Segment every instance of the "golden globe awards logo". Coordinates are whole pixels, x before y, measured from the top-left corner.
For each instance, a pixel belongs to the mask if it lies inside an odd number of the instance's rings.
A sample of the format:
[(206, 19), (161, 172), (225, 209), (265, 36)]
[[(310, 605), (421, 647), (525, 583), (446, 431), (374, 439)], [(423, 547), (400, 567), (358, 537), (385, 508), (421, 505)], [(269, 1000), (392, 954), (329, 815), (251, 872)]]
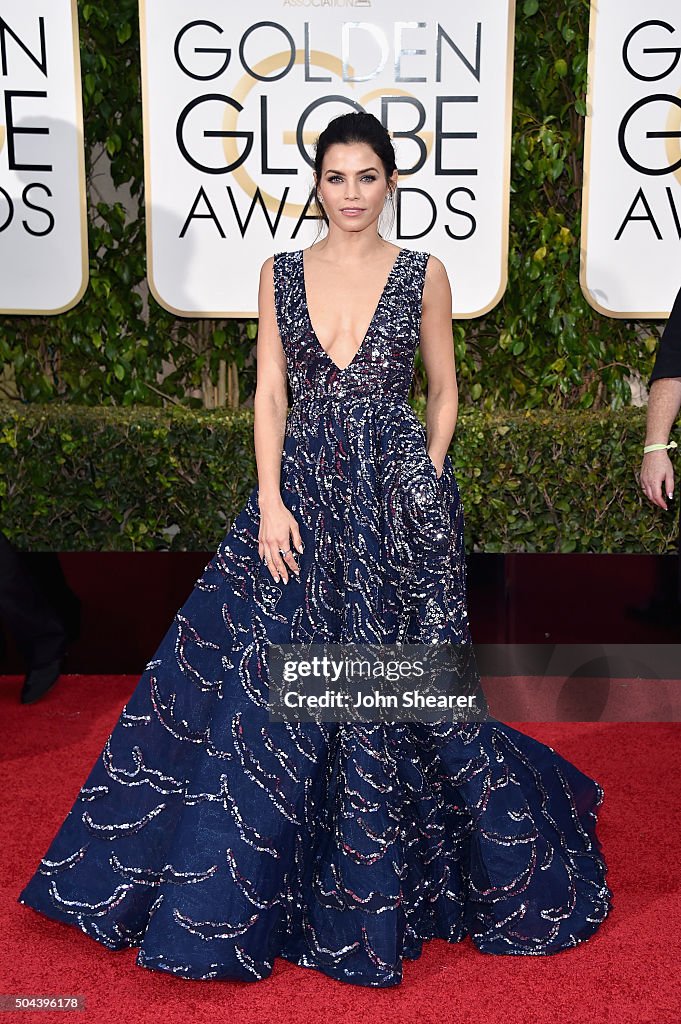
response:
[[(0, 127), (0, 148), (6, 147), (7, 167), (9, 172), (53, 172), (51, 163), (26, 162), (26, 158), (21, 156), (20, 135), (45, 135), (49, 133), (49, 128), (21, 125), (21, 103), (46, 98), (48, 93), (43, 90), (25, 90), (4, 88), (4, 112), (5, 124)], [(29, 181), (24, 185), (19, 196), (13, 196), (8, 189), (0, 185), (0, 233), (5, 232), (17, 216), (24, 231), (38, 238), (48, 235), (54, 230), (54, 216), (49, 208), (43, 204), (51, 192), (44, 182)], [(43, 76), (47, 78), (47, 61), (44, 18), (38, 18), (39, 42), (37, 50), (33, 51), (0, 14), (0, 62), (3, 78), (9, 78), (12, 55), (12, 42), (37, 67)]]
[(613, 316), (667, 317), (681, 281), (678, 269), (678, 249), (681, 238), (681, 9), (675, 0), (651, 0), (643, 10), (636, 0), (602, 0), (592, 5), (590, 87), (585, 155), (582, 287), (589, 302), (600, 311)]
[(50, 4), (27, 0), (19, 4), (0, 0), (0, 72), (2, 76), (3, 100), (0, 116), (0, 246), (3, 270), (0, 280), (0, 311), (7, 313), (57, 313), (69, 308), (80, 300), (87, 283), (85, 187), (78, 39), (75, 0), (51, 0)]
[[(623, 160), (645, 179), (678, 176), (681, 169), (681, 96), (659, 91), (664, 81), (669, 82), (679, 66), (681, 51), (680, 47), (668, 45), (670, 38), (679, 37), (674, 26), (665, 21), (647, 20), (634, 25), (624, 42), (622, 58), (629, 75), (643, 83), (660, 83), (655, 90), (635, 101), (623, 116), (618, 132), (618, 144)], [(657, 195), (648, 196), (645, 184), (639, 188), (615, 237), (619, 239), (629, 224), (636, 221), (648, 221), (657, 239), (663, 240), (663, 227), (669, 227), (681, 240), (681, 202), (667, 183), (664, 194), (670, 209), (655, 211)], [(665, 127), (659, 130), (650, 127), (665, 119)], [(658, 217), (668, 222), (658, 224)], [(657, 142), (665, 143), (662, 148)]]
[[(346, 85), (370, 81), (384, 71), (390, 52), (385, 34), (374, 26), (359, 23), (342, 27), (340, 61), (331, 54), (312, 50), (307, 39), (303, 55), (296, 52), (294, 39), (282, 28), (288, 50), (272, 55), (254, 68), (242, 59), (242, 73), (230, 95), (207, 92), (190, 100), (180, 112), (176, 128), (177, 147), (185, 161), (201, 173), (213, 175), (233, 175), (245, 194), (253, 199), (246, 216), (251, 217), (256, 206), (295, 218), (293, 236), (297, 235), (303, 221), (310, 216), (309, 203), (297, 204), (290, 199), (290, 187), (285, 187), (277, 197), (269, 194), (254, 181), (245, 169), (256, 141), (252, 131), (239, 131), (239, 115), (257, 83), (279, 81), (299, 62), (304, 63), (306, 81), (334, 82), (331, 75), (312, 75), (311, 65), (333, 69), (337, 63), (340, 80)], [(217, 45), (224, 29), (214, 22), (192, 21), (183, 26), (175, 40), (175, 54), (178, 65), (186, 76), (202, 82), (217, 80), (227, 70), (231, 57), (230, 51)], [(443, 139), (463, 137), (462, 133), (441, 131), (443, 108), (449, 103), (477, 102), (477, 96), (455, 97), (437, 96), (436, 137), (429, 131), (425, 137), (412, 129), (400, 133), (400, 138), (410, 138), (418, 146), (418, 154), (408, 173), (414, 174), (423, 168), (429, 156), (435, 156), (435, 174), (472, 177), (478, 174), (478, 168), (444, 167)], [(204, 130), (204, 138), (218, 137), (223, 140), (222, 152), (216, 164), (191, 147), (188, 122), (193, 116), (210, 124), (221, 119), (221, 128)], [(194, 219), (211, 219), (221, 237), (225, 237), (225, 229), (219, 218), (217, 204), (211, 202), (210, 189), (200, 186), (180, 232), (183, 238)], [(352, 71), (350, 64), (353, 36), (357, 32), (368, 32), (380, 54), (375, 65), (360, 75)], [(416, 192), (427, 202), (427, 215), (410, 238), (419, 238), (428, 234), (437, 220), (438, 210), (426, 190), (401, 187), (398, 208), (398, 232), (403, 238), (402, 219), (405, 196)], [(295, 167), (274, 168), (270, 160), (270, 134), (263, 130), (260, 137), (262, 177), (296, 173)], [(476, 231), (476, 218), (468, 211), (454, 209), (465, 220), (458, 232), (449, 225), (444, 229), (454, 237), (465, 239)], [(312, 161), (305, 147), (305, 124), (303, 120), (290, 139), (300, 158), (311, 166)], [(399, 101), (413, 104), (419, 125), (426, 123), (427, 111), (420, 100), (405, 89), (397, 91)], [(248, 38), (263, 28), (277, 27), (271, 22), (250, 25), (240, 41), (240, 51), (245, 51)], [(373, 98), (371, 90), (346, 102), (353, 109), (360, 109)], [(303, 112), (305, 119), (329, 102), (330, 97), (324, 96), (308, 105)], [(439, 25), (436, 44), (439, 59), (447, 36)], [(226, 190), (237, 219), (236, 191), (228, 184)], [(481, 27), (478, 23), (473, 44), (479, 61)], [(447, 195), (448, 202), (466, 189), (455, 187)], [(181, 55), (186, 46), (194, 59), (187, 64)], [(469, 65), (470, 73), (479, 80), (480, 66)], [(262, 127), (269, 126), (267, 111), (263, 108)], [(212, 34), (216, 34), (212, 46), (201, 45)], [(395, 77), (398, 82), (405, 80), (398, 65)], [(387, 107), (398, 100), (387, 95), (384, 100)], [(221, 113), (210, 110), (212, 104), (224, 108)], [(245, 232), (245, 222), (238, 222)]]
[(280, 0), (262, 0), (256, 21), (236, 6), (203, 0), (188, 12), (181, 0), (142, 0), (140, 7), (142, 46), (149, 285), (160, 303), (180, 315), (251, 316), (257, 311), (258, 266), (274, 251), (306, 246), (314, 239), (318, 225), (309, 202), (315, 138), (332, 117), (350, 110), (369, 109), (387, 126), (397, 150), (399, 172), (395, 242), (436, 253), (457, 279), (457, 316), (475, 316), (497, 303), (505, 288), (508, 217), (513, 5), (505, 0), (479, 0), (460, 10), (442, 2), (426, 2), (417, 22), (407, 1), (376, 5), (359, 19), (342, 4), (281, 4)]

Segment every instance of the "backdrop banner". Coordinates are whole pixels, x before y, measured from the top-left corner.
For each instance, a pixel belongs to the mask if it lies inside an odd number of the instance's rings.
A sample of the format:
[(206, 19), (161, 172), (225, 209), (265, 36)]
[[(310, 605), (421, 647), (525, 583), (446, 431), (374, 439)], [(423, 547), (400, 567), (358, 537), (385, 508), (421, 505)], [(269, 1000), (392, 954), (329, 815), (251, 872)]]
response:
[(681, 4), (676, 0), (591, 0), (588, 113), (586, 131), (582, 237), (581, 285), (586, 298), (595, 309), (612, 317), (668, 317), (681, 282)]
[(3, 94), (0, 121), (0, 312), (14, 314), (55, 314), (75, 306), (87, 288), (88, 270), (85, 176), (79, 45), (76, 0), (0, 0), (0, 71), (2, 75)]
[(514, 0), (473, 0), (461, 5), (445, 0), (423, 0), (416, 9), (410, 0), (260, 0), (256, 6), (209, 0), (140, 0), (149, 284), (157, 300), (170, 311), (187, 316), (249, 317), (257, 314), (258, 270), (272, 252), (306, 247), (314, 241), (319, 224), (309, 203), (314, 140), (333, 116), (364, 108), (384, 122), (395, 143), (399, 175), (396, 223), (390, 237), (400, 246), (430, 251), (445, 263), (453, 285), (455, 317), (484, 315), (502, 298), (507, 278)]

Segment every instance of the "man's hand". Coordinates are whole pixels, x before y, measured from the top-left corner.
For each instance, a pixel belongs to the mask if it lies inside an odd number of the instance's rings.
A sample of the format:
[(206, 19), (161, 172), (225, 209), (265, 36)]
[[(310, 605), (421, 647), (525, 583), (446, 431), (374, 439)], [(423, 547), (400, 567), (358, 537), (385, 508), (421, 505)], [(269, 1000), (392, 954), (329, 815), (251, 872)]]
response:
[(674, 489), (674, 472), (672, 463), (666, 450), (661, 449), (647, 453), (643, 457), (640, 473), (640, 480), (642, 488), (649, 500), (666, 511), (668, 507), (665, 500), (665, 496), (671, 499)]

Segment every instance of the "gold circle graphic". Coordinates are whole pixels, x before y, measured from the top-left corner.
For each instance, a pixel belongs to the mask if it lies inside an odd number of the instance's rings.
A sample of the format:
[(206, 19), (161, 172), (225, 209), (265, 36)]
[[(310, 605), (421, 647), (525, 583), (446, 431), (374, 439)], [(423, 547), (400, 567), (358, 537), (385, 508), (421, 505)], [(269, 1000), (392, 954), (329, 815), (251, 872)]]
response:
[[(311, 50), (310, 55), (310, 65), (328, 70), (342, 79), (342, 62), (338, 57), (320, 50)], [(291, 53), (282, 52), (268, 56), (254, 67), (254, 71), (263, 76), (287, 66)], [(258, 187), (242, 163), (233, 173), (233, 178), (246, 194), (252, 198)], [(245, 74), (231, 92), (231, 96), (243, 106), (249, 93), (259, 80)], [(386, 95), (413, 96), (404, 89), (388, 88), (373, 90), (358, 100), (362, 106), (375, 98)], [(223, 149), (229, 164), (239, 160), (236, 137), (223, 138)], [(227, 106), (223, 119), (223, 130), (236, 132), (238, 128), (238, 113), (233, 107)], [(286, 201), (282, 212), (283, 216), (298, 219), (306, 208), (303, 204)], [(272, 213), (281, 209), (281, 200), (260, 189), (260, 194), (267, 209)], [(416, 133), (423, 141), (429, 157), (433, 144), (433, 134), (430, 130)], [(284, 144), (295, 144), (295, 132), (284, 130), (283, 135)], [(294, 64), (301, 66), (304, 62), (304, 53), (297, 49)], [(312, 132), (304, 134), (304, 141), (311, 144), (316, 137)]]
[[(670, 167), (681, 160), (681, 135), (674, 138), (666, 138), (666, 152)], [(670, 133), (675, 132), (681, 132), (681, 107), (677, 104), (671, 103), (666, 126), (666, 131)], [(681, 183), (681, 166), (673, 173), (677, 180)], [(681, 91), (677, 95), (681, 100)]]

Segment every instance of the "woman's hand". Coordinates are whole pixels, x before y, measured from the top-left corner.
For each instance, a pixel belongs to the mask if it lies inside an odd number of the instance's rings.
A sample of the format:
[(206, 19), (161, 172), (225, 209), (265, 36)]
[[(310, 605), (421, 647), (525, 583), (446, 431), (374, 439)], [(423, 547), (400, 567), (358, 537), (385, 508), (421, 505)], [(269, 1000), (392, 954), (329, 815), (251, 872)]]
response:
[(664, 499), (665, 494), (669, 497), (673, 496), (674, 484), (674, 472), (672, 463), (666, 450), (661, 449), (644, 454), (640, 474), (640, 480), (644, 493), (652, 502), (667, 511), (668, 507)]
[[(279, 495), (271, 500), (260, 505), (259, 555), (261, 560), (267, 558), (267, 565), (276, 583), (281, 577), (286, 584), (289, 578), (287, 568), (299, 577), (300, 571), (292, 549), (302, 552), (303, 546), (297, 521)], [(287, 552), (283, 557), (279, 550)]]

